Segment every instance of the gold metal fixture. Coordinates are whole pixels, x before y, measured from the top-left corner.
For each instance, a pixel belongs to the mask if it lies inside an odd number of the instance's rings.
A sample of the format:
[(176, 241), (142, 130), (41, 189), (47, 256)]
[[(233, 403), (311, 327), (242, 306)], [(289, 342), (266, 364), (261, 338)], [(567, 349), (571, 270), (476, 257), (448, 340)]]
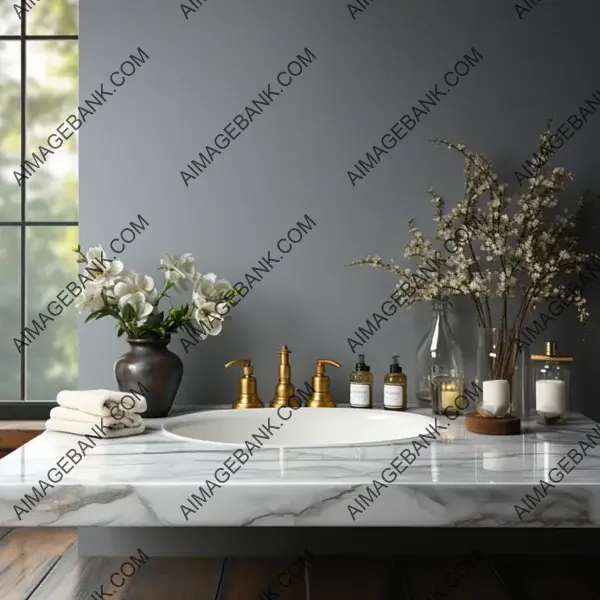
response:
[(575, 357), (569, 356), (561, 356), (557, 355), (557, 345), (555, 341), (546, 341), (545, 344), (545, 354), (537, 354), (531, 355), (531, 361), (543, 361), (551, 358), (553, 362), (573, 362)]
[(337, 406), (330, 393), (330, 378), (325, 375), (325, 366), (330, 365), (339, 368), (341, 365), (337, 362), (330, 359), (318, 359), (316, 363), (316, 373), (312, 379), (313, 394), (310, 397), (306, 405), (311, 408), (322, 407), (327, 407), (331, 408)]
[(240, 364), (243, 368), (243, 375), (240, 379), (240, 390), (238, 398), (231, 408), (238, 409), (263, 408), (264, 404), (258, 396), (256, 379), (253, 375), (253, 369), (250, 359), (236, 359), (225, 364), (225, 369), (235, 364)]
[[(291, 369), (289, 359), (291, 352), (284, 344), (279, 351), (280, 358), (278, 370), (278, 382), (275, 388), (275, 396), (271, 402), (270, 407), (277, 408), (284, 406), (290, 406), (295, 409), (301, 406), (301, 400), (295, 394), (295, 387), (291, 382)], [(293, 403), (293, 406), (290, 405), (290, 399)]]

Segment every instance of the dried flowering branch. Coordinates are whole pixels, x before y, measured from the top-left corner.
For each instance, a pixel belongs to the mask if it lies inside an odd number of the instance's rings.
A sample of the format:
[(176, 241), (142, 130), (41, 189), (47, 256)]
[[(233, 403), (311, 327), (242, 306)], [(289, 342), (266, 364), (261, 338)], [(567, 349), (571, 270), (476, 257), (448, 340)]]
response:
[[(553, 133), (549, 122), (540, 138), (537, 152), (538, 168), (525, 190), (516, 197), (509, 195), (507, 185), (500, 183), (490, 159), (483, 154), (470, 151), (465, 145), (436, 139), (431, 141), (458, 152), (464, 159), (465, 169), (464, 198), (446, 213), (443, 198), (431, 188), (427, 190), (435, 209), (434, 220), (438, 227), (433, 240), (426, 239), (411, 219), (407, 225), (413, 239), (404, 247), (404, 257), (418, 260), (422, 264), (440, 254), (445, 259), (435, 278), (421, 280), (414, 295), (406, 300), (408, 307), (414, 302), (449, 299), (452, 295), (468, 295), (474, 302), (480, 327), (500, 329), (500, 337), (493, 369), (497, 378), (509, 378), (513, 371), (517, 356), (516, 346), (526, 318), (542, 301), (554, 298), (571, 299), (582, 323), (590, 316), (585, 306), (586, 300), (580, 292), (568, 293), (566, 286), (556, 281), (559, 276), (580, 271), (591, 258), (599, 255), (577, 252), (578, 240), (574, 230), (583, 204), (581, 199), (575, 210), (564, 209), (562, 215), (557, 212), (558, 194), (564, 191), (567, 180), (574, 178), (561, 167), (551, 168), (554, 152), (549, 141)], [(413, 277), (415, 271), (396, 265), (392, 259), (387, 264), (378, 256), (370, 255), (350, 265), (368, 265), (388, 270), (399, 277), (398, 288)], [(493, 314), (490, 302), (493, 297), (501, 298), (500, 315)], [(509, 322), (509, 308), (516, 302), (516, 316)], [(464, 232), (462, 238), (457, 235), (458, 230)]]

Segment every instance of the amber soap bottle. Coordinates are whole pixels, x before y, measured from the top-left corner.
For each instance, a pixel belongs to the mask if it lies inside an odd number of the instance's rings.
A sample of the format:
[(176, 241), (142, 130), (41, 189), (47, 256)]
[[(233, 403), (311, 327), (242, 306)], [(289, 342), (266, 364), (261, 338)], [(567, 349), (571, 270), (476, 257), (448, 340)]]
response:
[(407, 409), (407, 380), (406, 375), (402, 372), (402, 368), (399, 364), (399, 355), (393, 355), (389, 371), (384, 378), (384, 410), (403, 411)]
[(360, 408), (373, 408), (373, 376), (370, 370), (370, 366), (365, 363), (365, 356), (361, 354), (354, 370), (350, 376), (350, 403), (351, 407)]

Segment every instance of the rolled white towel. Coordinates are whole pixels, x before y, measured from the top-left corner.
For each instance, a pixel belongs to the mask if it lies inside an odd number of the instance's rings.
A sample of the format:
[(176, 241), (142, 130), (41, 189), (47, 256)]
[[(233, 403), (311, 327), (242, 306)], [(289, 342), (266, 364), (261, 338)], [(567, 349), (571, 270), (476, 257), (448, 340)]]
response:
[[(94, 415), (106, 417), (112, 416), (111, 409), (116, 406), (121, 410), (136, 413), (144, 413), (147, 409), (147, 405), (144, 397), (136, 393), (131, 393), (114, 391), (103, 389), (97, 390), (67, 390), (59, 392), (56, 399), (58, 404), (63, 407), (73, 409)], [(117, 409), (113, 410), (116, 415), (120, 414)]]
[(115, 428), (116, 424), (131, 428), (139, 426), (143, 422), (142, 417), (138, 414), (126, 411), (121, 411), (115, 408), (113, 411), (114, 416), (104, 417), (99, 416), (73, 409), (58, 406), (50, 410), (50, 418), (54, 419), (88, 423), (90, 427), (97, 423), (101, 428), (102, 426)]
[(84, 436), (89, 434), (97, 437), (101, 434), (103, 438), (114, 438), (132, 436), (143, 433), (146, 425), (142, 422), (138, 427), (123, 427), (125, 426), (110, 428), (104, 427), (103, 429), (90, 423), (80, 422), (60, 419), (50, 418), (45, 423), (46, 430), (75, 434)]

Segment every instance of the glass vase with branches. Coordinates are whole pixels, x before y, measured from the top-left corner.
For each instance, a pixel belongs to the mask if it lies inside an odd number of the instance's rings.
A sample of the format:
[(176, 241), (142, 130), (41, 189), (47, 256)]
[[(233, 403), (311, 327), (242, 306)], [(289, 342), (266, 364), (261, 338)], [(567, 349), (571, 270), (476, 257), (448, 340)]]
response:
[(435, 139), (430, 141), (458, 153), (464, 159), (465, 181), (463, 198), (446, 212), (443, 198), (430, 187), (427, 191), (435, 208), (434, 221), (438, 226), (432, 239), (427, 239), (410, 218), (408, 225), (411, 239), (404, 249), (404, 258), (417, 260), (422, 265), (434, 259), (440, 266), (434, 277), (414, 279), (415, 270), (398, 265), (392, 260), (386, 262), (376, 255), (371, 255), (350, 264), (382, 268), (399, 277), (398, 290), (408, 285), (416, 288), (415, 294), (405, 299), (404, 305), (409, 306), (418, 301), (446, 300), (458, 295), (470, 297), (474, 306), (479, 327), (496, 330), (494, 356), (490, 357), (489, 372), (492, 379), (510, 379), (514, 371), (526, 316), (532, 312), (544, 301), (557, 298), (576, 308), (580, 321), (585, 322), (589, 316), (582, 290), (571, 291), (559, 280), (562, 276), (579, 272), (589, 263), (598, 259), (598, 254), (578, 252), (579, 239), (575, 229), (584, 204), (582, 198), (573, 209), (559, 207), (559, 198), (572, 174), (551, 164), (555, 153), (549, 141), (553, 133), (550, 121), (540, 137), (536, 154), (536, 169), (521, 193), (511, 195), (508, 185), (501, 183), (490, 159), (482, 153), (471, 151), (464, 144)]

